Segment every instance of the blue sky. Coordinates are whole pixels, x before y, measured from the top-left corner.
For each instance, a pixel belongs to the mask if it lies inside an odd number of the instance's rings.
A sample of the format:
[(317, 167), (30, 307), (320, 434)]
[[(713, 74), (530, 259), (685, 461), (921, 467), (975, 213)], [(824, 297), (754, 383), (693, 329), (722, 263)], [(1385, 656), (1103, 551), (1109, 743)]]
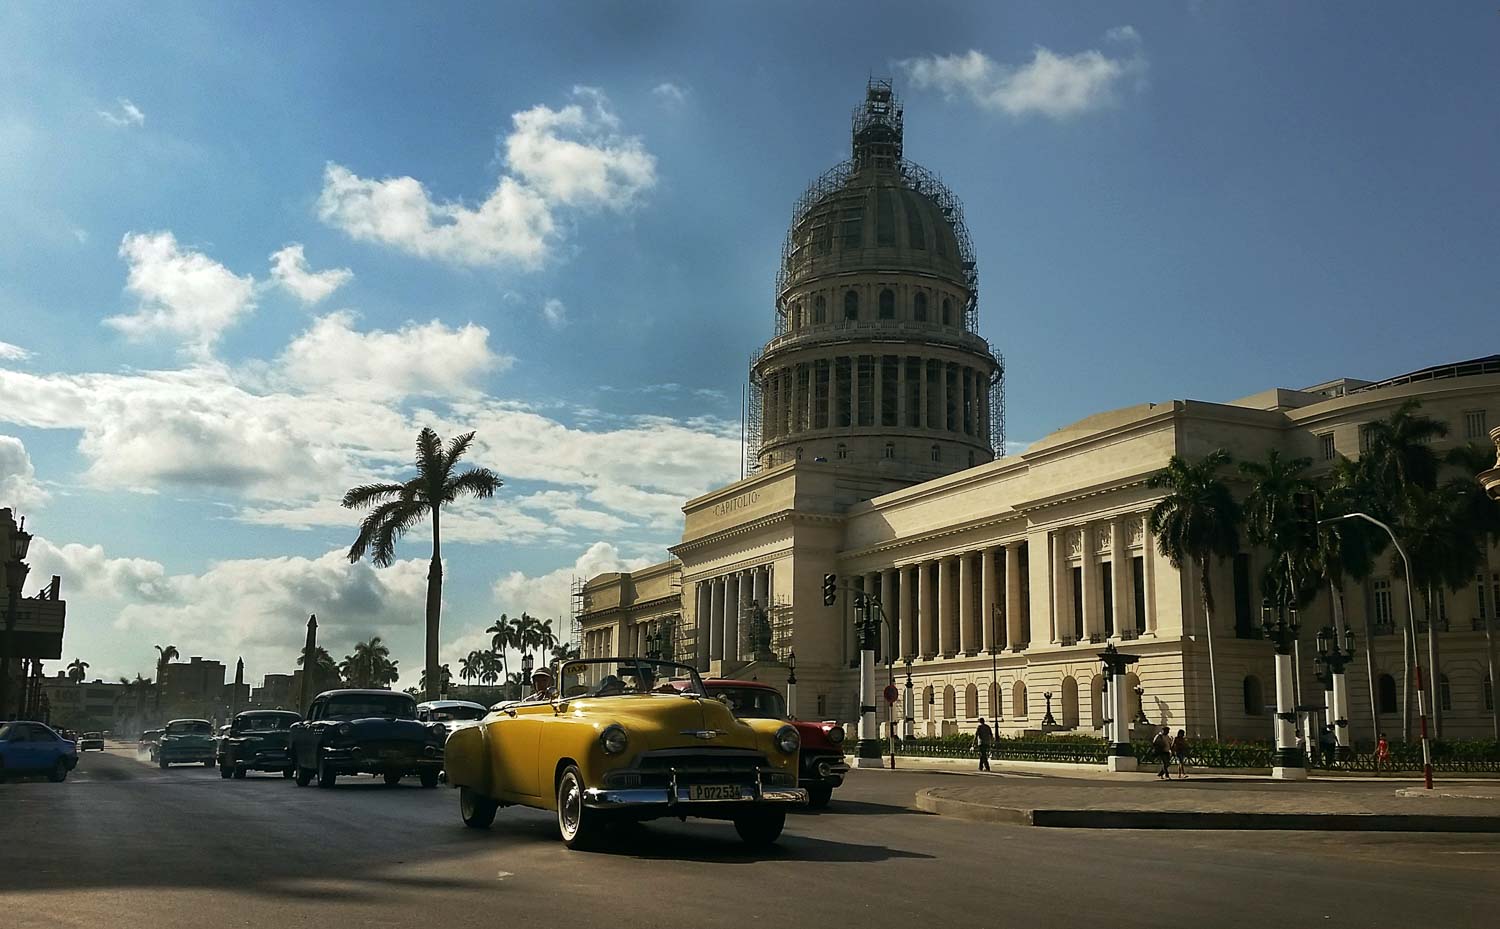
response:
[(1494, 4), (1211, 4), (845, 4), (247, 4), (78, 7), (19, 2), (0, 11), (0, 506), (18, 506), (37, 533), (35, 574), (62, 573), (71, 616), (66, 650), (108, 676), (149, 669), (155, 642), (226, 661), (244, 654), (251, 678), (290, 666), (307, 612), (318, 612), (336, 657), (370, 633), (393, 642), (409, 685), (417, 675), (426, 535), (410, 537), (386, 571), (343, 562), (354, 518), (335, 503), (351, 481), (402, 474), (417, 427), (480, 430), (475, 459), (507, 478), (500, 499), (456, 513), (449, 537), (445, 661), (481, 643), (481, 628), (500, 612), (562, 615), (570, 576), (658, 560), (679, 529), (681, 499), (737, 477), (738, 398), (749, 353), (770, 334), (772, 283), (791, 204), (809, 181), (848, 153), (848, 116), (870, 75), (894, 77), (907, 109), (907, 156), (940, 173), (964, 201), (981, 271), (981, 332), (1008, 357), (1009, 437), (1020, 445), (1103, 408), (1176, 397), (1219, 400), (1341, 376), (1374, 377), (1493, 351), (1500, 213), (1497, 29)]

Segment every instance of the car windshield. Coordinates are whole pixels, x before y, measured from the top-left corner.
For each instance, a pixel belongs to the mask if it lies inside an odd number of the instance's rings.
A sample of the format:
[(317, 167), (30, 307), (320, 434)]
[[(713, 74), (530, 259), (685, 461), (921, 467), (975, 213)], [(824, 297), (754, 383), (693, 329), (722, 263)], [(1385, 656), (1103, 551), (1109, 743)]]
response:
[(427, 712), (427, 720), (435, 722), (442, 722), (460, 720), (477, 720), (483, 718), (487, 712), (485, 708), (477, 706), (473, 707), (461, 706), (450, 707), (430, 708)]
[(415, 702), (410, 696), (392, 693), (388, 695), (368, 694), (350, 694), (331, 697), (328, 701), (324, 718), (353, 719), (381, 717), (416, 719)]
[(630, 658), (626, 659), (591, 659), (570, 661), (562, 665), (558, 678), (560, 682), (560, 696), (567, 698), (583, 696), (596, 697), (626, 696), (647, 693), (685, 694), (702, 696), (704, 692), (700, 677), (693, 668), (673, 662)]
[(237, 718), (234, 723), (234, 732), (272, 732), (288, 729), (292, 723), (296, 721), (294, 717), (277, 714), (268, 715), (246, 716)]
[(213, 732), (210, 723), (203, 721), (181, 721), (169, 723), (165, 731), (168, 735), (209, 735)]
[(727, 704), (738, 718), (756, 718), (779, 719), (786, 716), (784, 699), (779, 692), (749, 687), (709, 687), (709, 696), (721, 700)]

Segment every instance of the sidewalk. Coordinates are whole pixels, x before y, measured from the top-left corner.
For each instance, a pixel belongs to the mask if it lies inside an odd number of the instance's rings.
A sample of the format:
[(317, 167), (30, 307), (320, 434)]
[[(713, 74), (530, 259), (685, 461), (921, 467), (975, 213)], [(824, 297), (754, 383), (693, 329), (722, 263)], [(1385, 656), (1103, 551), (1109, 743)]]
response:
[[(1116, 783), (1155, 780), (1156, 762), (1142, 764), (1141, 770), (1134, 772), (1110, 772), (1101, 765), (991, 760), (994, 773), (1101, 780)], [(1394, 774), (1353, 773), (1309, 768), (1310, 781), (1332, 783), (1379, 783), (1394, 786), (1423, 784), (1421, 772), (1406, 771)], [(978, 773), (976, 759), (910, 757), (897, 755), (897, 770), (936, 770), (959, 773)], [(1217, 780), (1238, 780), (1252, 782), (1270, 782), (1269, 770), (1225, 769), (1198, 767), (1189, 767), (1190, 780), (1207, 777)], [(1434, 780), (1441, 784), (1471, 783), (1490, 784), (1500, 787), (1500, 779), (1491, 774), (1478, 773), (1472, 774), (1437, 773)], [(884, 766), (889, 770), (889, 756), (884, 757)]]
[(918, 790), (915, 807), (928, 812), (980, 821), (1051, 827), (1097, 828), (1467, 832), (1500, 833), (1500, 784), (1485, 780), (1450, 780), (1427, 792), (1419, 779), (1331, 778), (1297, 782), (1272, 781), (1267, 777), (1210, 775), (1163, 782), (1150, 773), (1109, 774), (1054, 770), (1044, 773), (1015, 770), (963, 778), (961, 782)]

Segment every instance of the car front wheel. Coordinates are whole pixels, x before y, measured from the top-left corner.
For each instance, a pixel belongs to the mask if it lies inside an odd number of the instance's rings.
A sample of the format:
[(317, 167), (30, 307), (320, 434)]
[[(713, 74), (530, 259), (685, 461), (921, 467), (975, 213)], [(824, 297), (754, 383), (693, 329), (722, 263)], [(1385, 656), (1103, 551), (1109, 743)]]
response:
[(745, 813), (735, 817), (734, 822), (735, 828), (743, 842), (754, 848), (762, 848), (770, 845), (778, 839), (783, 830), (785, 821), (785, 812), (780, 810)]
[(815, 809), (820, 809), (826, 807), (831, 799), (833, 788), (827, 785), (816, 785), (808, 788), (809, 798), (809, 807)]
[(295, 782), (298, 787), (306, 787), (311, 783), (313, 770), (298, 766), (295, 770)]
[(387, 786), (395, 786), (400, 782), (402, 775), (400, 772), (392, 771), (388, 771), (384, 773), (384, 781)]
[(164, 770), (168, 768), (169, 762), (163, 757), (158, 757), (157, 761), (158, 761), (159, 768)]
[(247, 770), (245, 767), (236, 765), (232, 772), (234, 779), (244, 779), (247, 775)]
[(486, 829), (491, 826), (498, 810), (498, 803), (467, 786), (462, 786), (460, 790), (460, 814), (466, 826), (477, 829)]
[(221, 779), (229, 779), (234, 771), (226, 764), (219, 767)]
[(56, 783), (62, 782), (66, 779), (68, 772), (68, 766), (64, 759), (59, 758), (54, 765), (48, 776), (49, 781)]
[(566, 846), (571, 849), (587, 848), (594, 843), (602, 830), (603, 823), (598, 813), (587, 808), (584, 801), (585, 786), (579, 770), (575, 765), (569, 765), (564, 770), (558, 782), (557, 795), (557, 817), (560, 834)]
[(430, 769), (424, 769), (419, 772), (420, 781), (422, 788), (433, 788), (437, 787), (439, 780), (439, 771)]
[(331, 788), (335, 785), (337, 774), (325, 759), (319, 762), (317, 774), (318, 787), (323, 788)]

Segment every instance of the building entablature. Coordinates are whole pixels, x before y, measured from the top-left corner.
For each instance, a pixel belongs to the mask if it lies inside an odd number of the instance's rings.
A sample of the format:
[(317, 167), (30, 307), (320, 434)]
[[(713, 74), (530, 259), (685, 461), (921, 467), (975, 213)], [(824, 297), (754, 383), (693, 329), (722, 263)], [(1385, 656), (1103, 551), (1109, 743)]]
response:
[[(795, 353), (798, 359), (839, 357), (848, 353), (845, 349), (852, 347), (868, 354), (920, 355), (932, 359), (946, 359), (956, 364), (974, 364), (976, 355), (991, 368), (996, 364), (988, 340), (958, 328), (883, 320), (856, 323), (843, 321), (822, 325), (815, 325), (771, 339), (753, 362), (753, 373), (762, 374)], [(814, 355), (803, 355), (814, 349), (827, 350)]]

